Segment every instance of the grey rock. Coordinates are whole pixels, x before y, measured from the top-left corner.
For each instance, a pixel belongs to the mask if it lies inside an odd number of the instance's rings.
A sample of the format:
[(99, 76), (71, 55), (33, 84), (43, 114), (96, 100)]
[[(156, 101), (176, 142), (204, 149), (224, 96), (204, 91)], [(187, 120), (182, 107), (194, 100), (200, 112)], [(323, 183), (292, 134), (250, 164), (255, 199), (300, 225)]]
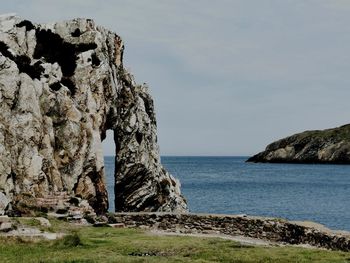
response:
[(340, 164), (350, 164), (350, 125), (346, 125), (332, 129), (323, 130), (307, 131), (279, 140), (268, 145), (264, 151), (253, 156), (246, 161), (251, 162), (259, 162), (282, 163), (317, 163)]
[(39, 222), (41, 226), (46, 227), (51, 227), (51, 225), (50, 221), (46, 218), (40, 217), (36, 217), (35, 220), (37, 220)]
[(3, 232), (8, 232), (12, 230), (13, 226), (11, 222), (4, 222), (0, 224), (0, 231)]
[(6, 222), (10, 222), (11, 220), (10, 221), (11, 218), (7, 216), (0, 216), (0, 224)]
[(4, 215), (6, 211), (6, 209), (7, 209), (10, 202), (10, 201), (6, 195), (1, 192), (0, 193), (0, 216)]
[(47, 214), (49, 217), (60, 219), (66, 219), (70, 216), (67, 214), (60, 214), (51, 212)]
[(40, 229), (34, 228), (24, 227), (20, 227), (20, 228), (13, 230), (10, 231), (5, 234), (1, 235), (7, 237), (18, 237), (27, 238), (32, 241), (36, 239), (42, 239), (53, 240), (58, 239), (63, 237), (65, 235), (62, 233), (51, 233), (39, 230)]
[[(29, 213), (35, 209), (53, 211), (65, 207), (68, 212), (74, 205), (84, 212), (102, 214), (107, 211), (108, 205), (102, 144), (108, 130), (113, 130), (116, 148), (116, 167), (115, 171), (116, 207), (117, 211), (166, 211), (187, 212), (187, 205), (180, 192), (180, 183), (161, 166), (157, 141), (155, 116), (153, 102), (146, 85), (138, 85), (131, 74), (123, 66), (124, 45), (122, 39), (114, 33), (97, 25), (90, 19), (76, 19), (50, 24), (36, 24), (13, 15), (2, 15), (0, 19), (0, 188), (10, 203), (12, 210), (24, 214)], [(68, 202), (77, 197), (78, 201), (73, 204)]]

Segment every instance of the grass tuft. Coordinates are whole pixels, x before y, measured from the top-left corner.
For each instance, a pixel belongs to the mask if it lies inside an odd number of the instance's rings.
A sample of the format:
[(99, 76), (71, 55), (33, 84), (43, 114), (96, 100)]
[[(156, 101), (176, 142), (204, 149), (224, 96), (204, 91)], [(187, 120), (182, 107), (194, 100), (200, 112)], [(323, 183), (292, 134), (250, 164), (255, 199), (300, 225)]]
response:
[(60, 247), (61, 246), (68, 248), (71, 248), (81, 246), (83, 246), (83, 243), (80, 236), (77, 232), (73, 232), (72, 234), (65, 235), (62, 239), (57, 241), (57, 243)]

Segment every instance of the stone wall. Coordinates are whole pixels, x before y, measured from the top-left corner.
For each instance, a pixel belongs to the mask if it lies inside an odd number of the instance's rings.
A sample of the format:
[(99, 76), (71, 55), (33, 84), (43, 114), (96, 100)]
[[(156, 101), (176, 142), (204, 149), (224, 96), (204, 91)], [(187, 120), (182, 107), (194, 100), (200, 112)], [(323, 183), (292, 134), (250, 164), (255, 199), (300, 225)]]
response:
[(227, 215), (193, 214), (157, 213), (117, 213), (110, 216), (109, 221), (112, 223), (122, 223), (129, 227), (139, 227), (163, 230), (171, 232), (186, 233), (221, 234), (232, 236), (242, 236), (261, 239), (280, 243), (291, 244), (305, 244), (321, 248), (346, 251), (350, 251), (350, 234), (341, 234), (309, 227), (279, 219), (269, 218)]

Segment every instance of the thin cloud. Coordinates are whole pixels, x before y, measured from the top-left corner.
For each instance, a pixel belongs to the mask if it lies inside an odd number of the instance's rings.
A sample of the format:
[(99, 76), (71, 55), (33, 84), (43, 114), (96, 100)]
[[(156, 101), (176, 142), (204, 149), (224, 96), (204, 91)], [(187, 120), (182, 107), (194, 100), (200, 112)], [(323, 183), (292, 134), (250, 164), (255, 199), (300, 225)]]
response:
[(338, 9), (339, 10), (350, 9), (350, 2), (347, 0), (312, 0), (313, 4), (320, 4), (325, 7), (328, 8)]
[[(350, 95), (349, 85), (350, 37), (350, 0), (246, 0), (196, 1), (178, 0), (118, 1), (76, 0), (49, 1), (39, 0), (26, 1), (14, 0), (2, 3), (2, 12), (15, 12), (28, 19), (39, 22), (47, 22), (79, 17), (88, 17), (120, 34), (126, 43), (125, 64), (131, 68), (139, 82), (149, 82), (154, 99), (158, 118), (160, 146), (163, 154), (250, 154), (262, 149), (270, 141), (304, 129), (325, 128), (347, 123), (350, 109), (347, 99)], [(110, 154), (114, 153), (112, 140), (106, 151)]]

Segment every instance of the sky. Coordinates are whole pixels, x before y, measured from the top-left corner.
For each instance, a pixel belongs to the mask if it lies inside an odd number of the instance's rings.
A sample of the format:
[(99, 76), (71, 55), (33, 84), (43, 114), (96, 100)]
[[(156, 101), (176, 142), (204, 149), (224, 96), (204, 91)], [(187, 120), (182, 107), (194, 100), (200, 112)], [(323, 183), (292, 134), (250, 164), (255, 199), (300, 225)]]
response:
[[(79, 17), (92, 18), (99, 24), (111, 29), (123, 38), (125, 45), (124, 64), (135, 76), (139, 83), (147, 82), (155, 102), (158, 127), (158, 139), (162, 155), (252, 155), (264, 149), (266, 145), (278, 139), (306, 130), (331, 128), (349, 123), (350, 102), (350, 0), (198, 0), (194, 1), (182, 0), (105, 0), (13, 0), (9, 1), (1, 0), (1, 13), (14, 12), (24, 18), (40, 23), (52, 22)], [(104, 144), (104, 155), (114, 155), (113, 138), (110, 133)]]

